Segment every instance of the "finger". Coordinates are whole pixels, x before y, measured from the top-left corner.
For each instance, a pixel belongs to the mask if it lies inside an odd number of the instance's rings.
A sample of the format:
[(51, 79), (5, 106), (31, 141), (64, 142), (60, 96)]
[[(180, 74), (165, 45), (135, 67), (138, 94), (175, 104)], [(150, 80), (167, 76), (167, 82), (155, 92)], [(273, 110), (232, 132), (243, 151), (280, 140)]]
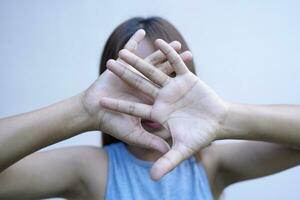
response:
[(139, 30), (135, 32), (125, 45), (124, 48), (130, 51), (132, 51), (132, 52), (137, 50), (139, 42), (141, 42), (145, 37), (146, 32), (142, 29), (139, 29)]
[(170, 147), (167, 142), (158, 136), (152, 134), (146, 131), (142, 128), (141, 128), (129, 135), (124, 138), (121, 138), (121, 140), (127, 141), (127, 142), (144, 148), (153, 149), (157, 150), (162, 153), (165, 153), (169, 151)]
[(149, 96), (154, 98), (156, 97), (159, 90), (157, 87), (141, 76), (133, 72), (129, 69), (123, 64), (112, 59), (107, 62), (107, 68), (131, 86), (137, 89), (138, 89)]
[(102, 99), (101, 97), (100, 103), (103, 107), (111, 110), (127, 114), (131, 115), (145, 119), (149, 119), (150, 121), (151, 116), (151, 112), (152, 106), (145, 104), (133, 102), (122, 100), (115, 99), (113, 98), (103, 97)]
[(183, 161), (189, 157), (193, 155), (194, 151), (182, 144), (179, 144), (175, 145), (165, 154), (154, 163), (150, 171), (152, 179), (154, 180), (158, 180), (173, 169)]
[[(164, 54), (159, 50), (156, 51), (145, 58), (144, 59), (146, 62), (152, 65), (156, 66), (156, 65), (161, 63), (166, 60), (166, 58), (165, 54)], [(172, 41), (174, 42), (169, 43), (170, 46), (176, 50), (174, 51), (178, 51), (177, 52), (181, 50), (181, 43), (177, 41)]]
[(125, 49), (124, 49), (119, 52), (119, 57), (128, 64), (136, 69), (148, 78), (153, 82), (159, 85), (165, 85), (168, 81), (170, 77), (163, 73), (155, 67), (150, 64), (146, 62), (142, 59), (129, 51)]
[(183, 74), (188, 72), (189, 71), (188, 69), (179, 55), (171, 46), (164, 41), (160, 39), (159, 39), (155, 41), (155, 43), (160, 50), (165, 54), (169, 62), (174, 69), (174, 70), (176, 73), (177, 74)]
[[(173, 71), (174, 73), (174, 70), (172, 66), (170, 65), (169, 61), (167, 61), (157, 66), (158, 69), (167, 75), (170, 75)], [(186, 51), (182, 53), (181, 52), (180, 56), (184, 62), (187, 62), (192, 60), (192, 55), (190, 51)]]

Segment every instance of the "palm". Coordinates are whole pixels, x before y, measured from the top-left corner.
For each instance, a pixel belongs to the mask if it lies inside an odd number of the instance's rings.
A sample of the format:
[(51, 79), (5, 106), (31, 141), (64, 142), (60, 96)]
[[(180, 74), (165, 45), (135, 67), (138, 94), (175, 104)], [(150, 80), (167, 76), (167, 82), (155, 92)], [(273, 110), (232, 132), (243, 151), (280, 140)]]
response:
[(207, 88), (204, 90), (204, 85), (196, 76), (189, 72), (186, 74), (178, 76), (170, 81), (167, 85), (160, 90), (152, 108), (152, 118), (159, 121), (161, 123), (168, 129), (172, 135), (174, 145), (181, 145), (185, 147), (190, 151), (196, 152), (202, 147), (206, 146), (215, 138), (214, 133), (218, 126), (217, 121), (222, 113), (223, 105), (218, 100), (218, 98), (213, 91)]
[[(139, 118), (123, 114), (117, 114), (108, 110), (102, 109), (99, 105), (99, 100), (102, 96), (106, 96), (114, 98), (131, 100), (133, 101), (137, 101), (137, 98), (131, 95), (130, 94), (130, 88), (122, 83), (120, 79), (109, 71), (107, 69), (97, 80), (85, 93), (85, 103), (89, 113), (95, 116), (96, 126), (95, 128), (107, 133), (114, 134), (114, 136), (121, 139), (127, 137), (129, 133), (132, 133), (132, 131), (138, 124)], [(115, 126), (116, 123), (119, 126)]]
[(162, 52), (164, 52), (170, 63), (175, 70), (177, 76), (174, 78), (169, 77), (131, 53), (126, 51), (120, 52), (121, 58), (134, 67), (152, 81), (152, 84), (147, 80), (132, 72), (125, 67), (121, 69), (113, 66), (109, 69), (122, 79), (138, 89), (147, 93), (155, 99), (153, 105), (149, 105), (119, 100), (105, 99), (101, 101), (102, 105), (109, 109), (153, 120), (161, 123), (169, 130), (172, 136), (173, 144), (171, 150), (158, 160), (152, 168), (151, 174), (154, 179), (158, 179), (171, 170), (182, 161), (210, 143), (215, 139), (215, 135), (219, 127), (220, 122), (223, 118), (226, 108), (226, 104), (207, 86), (199, 79), (189, 71), (178, 54), (169, 45), (160, 39), (157, 44)]
[[(141, 118), (120, 113), (113, 112), (109, 110), (104, 109), (100, 106), (99, 101), (103, 96), (133, 101), (137, 102), (144, 101), (154, 101), (140, 92), (137, 93), (134, 89), (123, 83), (121, 79), (108, 70), (106, 70), (85, 92), (83, 96), (83, 103), (86, 110), (94, 120), (94, 128), (111, 135), (119, 139), (128, 143), (158, 150), (164, 152), (169, 148), (166, 142), (160, 138), (145, 131), (140, 123)], [(135, 51), (139, 41), (141, 41), (144, 37), (143, 31), (137, 31), (124, 47), (129, 50)]]

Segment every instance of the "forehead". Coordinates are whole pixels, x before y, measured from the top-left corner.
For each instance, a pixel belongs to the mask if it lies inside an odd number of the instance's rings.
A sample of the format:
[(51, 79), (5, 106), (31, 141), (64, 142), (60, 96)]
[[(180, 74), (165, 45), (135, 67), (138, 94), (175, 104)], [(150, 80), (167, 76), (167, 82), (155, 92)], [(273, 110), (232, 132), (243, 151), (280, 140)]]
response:
[(154, 46), (150, 41), (150, 40), (146, 38), (139, 43), (137, 51), (136, 50), (136, 55), (142, 58), (144, 58), (149, 55), (155, 51), (155, 47)]

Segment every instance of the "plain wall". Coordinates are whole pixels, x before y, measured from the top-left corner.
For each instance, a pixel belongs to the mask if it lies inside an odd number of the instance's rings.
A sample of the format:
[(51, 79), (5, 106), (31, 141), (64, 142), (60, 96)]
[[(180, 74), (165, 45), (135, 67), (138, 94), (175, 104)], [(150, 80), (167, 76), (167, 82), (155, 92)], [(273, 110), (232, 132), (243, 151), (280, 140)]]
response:
[[(1, 94), (0, 117), (6, 116), (28, 111), (42, 107), (74, 95), (84, 90), (97, 78), (99, 59), (105, 41), (114, 28), (125, 19), (136, 16), (150, 16), (154, 15), (164, 17), (176, 25), (186, 39), (193, 53), (199, 77), (214, 89), (224, 99), (233, 102), (260, 104), (273, 104), (277, 103), (300, 104), (300, 40), (299, 36), (300, 30), (300, 1), (262, 1), (258, 0), (248, 1), (201, 1), (197, 0), (189, 1), (174, 1), (170, 0), (160, 1), (118, 1), (114, 0), (106, 1), (95, 0), (91, 1), (68, 1), (56, 0), (32, 1), (0, 0), (0, 82)], [(224, 199), (233, 200), (271, 199), (275, 200), (286, 199), (300, 199), (299, 187), (300, 177), (300, 166), (278, 174), (263, 178), (236, 184), (225, 190)], [(99, 132), (94, 132), (81, 135), (52, 146), (48, 148), (56, 148), (65, 146), (86, 144), (99, 146)]]

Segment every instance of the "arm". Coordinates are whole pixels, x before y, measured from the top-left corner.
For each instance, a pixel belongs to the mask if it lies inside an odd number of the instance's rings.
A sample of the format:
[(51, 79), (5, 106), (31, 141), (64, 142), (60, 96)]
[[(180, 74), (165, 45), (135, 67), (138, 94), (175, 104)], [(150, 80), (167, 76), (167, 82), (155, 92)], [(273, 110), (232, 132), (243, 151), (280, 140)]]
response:
[[(85, 177), (83, 175), (87, 168), (79, 161), (87, 159), (87, 154), (83, 156), (84, 148), (69, 148), (44, 152), (33, 153), (37, 150), (59, 141), (72, 137), (79, 133), (92, 129), (94, 125), (91, 123), (91, 119), (84, 110), (81, 101), (81, 94), (58, 103), (36, 111), (12, 117), (6, 118), (0, 120), (0, 169), (0, 199), (38, 199), (52, 197), (69, 197), (76, 194), (76, 196), (82, 195), (86, 193), (84, 181)], [(101, 161), (101, 166), (105, 165), (104, 157), (98, 156)], [(103, 171), (101, 171), (101, 177), (105, 177)]]
[[(133, 96), (129, 94), (133, 92), (127, 85), (117, 87), (120, 80), (109, 71), (105, 71), (88, 89), (78, 95), (68, 99), (39, 110), (11, 117), (0, 119), (0, 198), (18, 198), (24, 192), (29, 195), (28, 198), (36, 198), (36, 197), (61, 195), (65, 191), (77, 191), (76, 184), (83, 179), (89, 180), (93, 177), (82, 171), (89, 171), (90, 163), (80, 166), (78, 160), (86, 160), (88, 155), (78, 156), (80, 151), (52, 151), (48, 153), (37, 153), (30, 155), (39, 149), (74, 136), (80, 133), (91, 130), (100, 130), (110, 134), (126, 142), (161, 151), (166, 151), (168, 147), (167, 143), (159, 137), (151, 134), (138, 125), (139, 118), (114, 113), (104, 109), (100, 106), (99, 101), (102, 96), (107, 96), (138, 100)], [(145, 34), (144, 31), (138, 30), (131, 38), (124, 47), (133, 51), (137, 48), (138, 42), (142, 40)], [(169, 66), (161, 52), (158, 51), (146, 58), (151, 62), (151, 56), (158, 54), (161, 58), (159, 63), (162, 69)], [(175, 49), (180, 49), (177, 43), (171, 43)], [(96, 156), (97, 160), (103, 161), (101, 156)], [(94, 188), (85, 184), (83, 188)], [(29, 187), (28, 182), (31, 182), (32, 187)], [(183, 55), (187, 60), (189, 58)], [(63, 161), (65, 163), (56, 163)]]
[(82, 132), (92, 130), (95, 126), (82, 105), (81, 99), (82, 95), (81, 94), (58, 103), (36, 111), (11, 117), (5, 118), (0, 120), (0, 172), (24, 157), (42, 148), (57, 142), (74, 136)]
[[(220, 144), (213, 147), (218, 159), (218, 167), (217, 178), (221, 184), (221, 191), (227, 186), (233, 183), (241, 181), (260, 177), (273, 174), (300, 164), (300, 152), (298, 149), (300, 146), (300, 106), (296, 105), (251, 105), (229, 104), (226, 116), (222, 122), (218, 133), (217, 134), (217, 139), (234, 139), (255, 140), (257, 141), (251, 141), (228, 144)], [(267, 141), (265, 142), (257, 142), (259, 141)]]
[[(138, 125), (140, 119), (136, 117), (131, 117), (127, 115), (117, 114), (101, 108), (99, 101), (102, 96), (107, 96), (135, 100), (140, 100), (132, 95), (132, 89), (127, 86), (118, 86), (120, 80), (109, 71), (105, 71), (87, 90), (71, 98), (39, 110), (11, 117), (0, 119), (0, 172), (24, 157), (40, 149), (49, 145), (74, 136), (85, 131), (96, 130), (100, 130), (109, 134), (126, 142), (164, 152), (168, 149), (168, 145), (163, 139), (148, 132)], [(144, 30), (139, 30), (129, 39), (124, 48), (131, 51), (136, 51), (138, 44), (145, 36)], [(152, 54), (144, 59), (150, 63), (158, 60), (152, 60), (153, 56), (160, 56), (157, 66), (169, 66), (160, 50)], [(181, 46), (177, 41), (170, 44), (174, 49), (180, 50)], [(190, 59), (183, 55), (182, 55), (183, 58)]]
[(241, 142), (237, 142), (225, 144), (216, 144), (211, 146), (212, 150), (215, 154), (217, 160), (218, 166), (217, 174), (215, 181), (218, 180), (220, 192), (227, 186), (233, 183), (249, 179), (251, 179), (269, 175), (291, 168), (300, 164), (300, 151), (287, 147), (289, 146), (278, 144), (265, 142), (253, 141), (243, 141)]
[[(12, 200), (17, 199), (41, 199), (55, 197), (61, 197), (69, 199), (91, 199), (90, 194), (94, 194), (100, 197), (104, 197), (105, 192), (104, 192), (107, 168), (106, 155), (104, 151), (99, 148), (82, 146), (80, 147), (70, 147), (34, 153), (28, 156), (9, 167), (0, 174), (0, 199), (8, 199)], [(95, 176), (96, 173), (100, 175), (97, 179), (88, 178)], [(91, 182), (94, 186), (94, 187), (90, 187)], [(97, 190), (94, 189), (97, 185)]]
[(268, 141), (282, 143), (289, 145), (300, 145), (300, 119), (299, 106), (243, 106), (227, 103), (222, 99), (208, 86), (197, 77), (190, 72), (180, 57), (167, 43), (162, 40), (157, 40), (156, 44), (161, 51), (165, 54), (176, 73), (176, 77), (168, 77), (156, 69), (128, 51), (121, 51), (120, 56), (127, 64), (134, 67), (152, 81), (151, 83), (145, 79), (141, 79), (139, 75), (130, 72), (126, 66), (122, 66), (114, 61), (108, 68), (126, 82), (142, 91), (150, 91), (155, 101), (153, 105), (137, 103), (109, 98), (103, 98), (101, 101), (102, 106), (112, 110), (129, 114), (158, 122), (171, 132), (173, 144), (171, 150), (162, 156), (153, 166), (151, 170), (152, 178), (159, 179), (185, 159), (186, 159), (208, 145), (213, 141), (219, 139), (240, 139)]
[(229, 138), (234, 139), (241, 139), (254, 140), (267, 141), (281, 143), (297, 147), (300, 147), (300, 106), (296, 105), (247, 105), (233, 104), (229, 104), (227, 114), (218, 134), (219, 139)]

